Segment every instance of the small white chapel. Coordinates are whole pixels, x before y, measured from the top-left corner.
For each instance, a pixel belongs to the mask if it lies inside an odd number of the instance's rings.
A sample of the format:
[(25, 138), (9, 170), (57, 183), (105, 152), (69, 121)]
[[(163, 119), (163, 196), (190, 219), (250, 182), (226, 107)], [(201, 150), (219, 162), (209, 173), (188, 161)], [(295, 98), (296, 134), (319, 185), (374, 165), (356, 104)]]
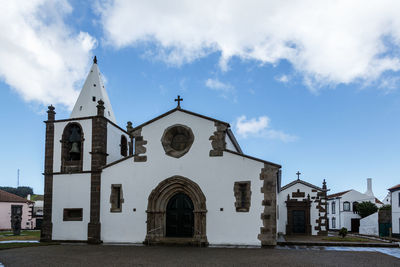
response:
[[(41, 241), (79, 241), (91, 243), (114, 242), (154, 244), (188, 244), (202, 246), (210, 244), (272, 246), (276, 245), (278, 227), (277, 210), (278, 193), (280, 189), (280, 165), (244, 154), (227, 122), (192, 112), (181, 107), (182, 98), (175, 99), (178, 106), (138, 126), (128, 122), (126, 128), (117, 125), (111, 104), (104, 86), (95, 57), (89, 73), (69, 118), (56, 119), (54, 106), (49, 106), (46, 119), (44, 212)], [(281, 211), (280, 217), (285, 217), (284, 230), (295, 226), (306, 234), (317, 234), (325, 231), (325, 222), (317, 218), (326, 205), (320, 199), (327, 190), (301, 182), (294, 192), (283, 189), (284, 197), (292, 204), (290, 212)], [(310, 221), (308, 209), (312, 201), (319, 213), (311, 217), (312, 225), (298, 226)], [(296, 222), (287, 222), (287, 218), (296, 218)], [(292, 207), (299, 207), (302, 212), (292, 213), (298, 209)], [(303, 203), (294, 203), (296, 199)]]

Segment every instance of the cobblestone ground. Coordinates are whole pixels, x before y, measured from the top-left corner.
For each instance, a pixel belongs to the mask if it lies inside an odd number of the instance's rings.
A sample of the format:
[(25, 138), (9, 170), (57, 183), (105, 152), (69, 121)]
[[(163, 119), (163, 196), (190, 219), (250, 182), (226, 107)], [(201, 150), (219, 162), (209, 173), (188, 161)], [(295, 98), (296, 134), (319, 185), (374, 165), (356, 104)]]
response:
[(181, 247), (154, 247), (103, 245), (54, 245), (53, 246), (21, 248), (19, 249), (0, 250), (0, 261), (5, 267), (20, 266), (141, 266), (377, 266), (381, 267), (388, 266), (400, 266), (400, 259), (380, 253), (371, 252), (308, 250), (272, 249), (250, 248), (203, 248)]

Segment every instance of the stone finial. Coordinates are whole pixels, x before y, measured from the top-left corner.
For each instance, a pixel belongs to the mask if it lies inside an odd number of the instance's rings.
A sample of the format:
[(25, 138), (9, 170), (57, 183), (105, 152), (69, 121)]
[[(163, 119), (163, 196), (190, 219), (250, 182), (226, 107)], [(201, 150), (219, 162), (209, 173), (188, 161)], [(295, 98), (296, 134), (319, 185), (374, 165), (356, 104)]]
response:
[(104, 102), (101, 98), (98, 102), (97, 109), (97, 116), (104, 116), (104, 112), (105, 108), (104, 106)]
[(133, 130), (132, 122), (130, 121), (128, 121), (127, 124), (126, 128), (128, 133), (131, 133)]
[(97, 64), (97, 58), (98, 57), (94, 56), (93, 61), (94, 64)]
[(327, 189), (326, 184), (326, 182), (324, 178), (323, 183), (322, 189), (326, 190)]
[(53, 121), (55, 120), (55, 116), (56, 112), (54, 111), (55, 109), (55, 107), (51, 105), (49, 106), (48, 107), (48, 112), (47, 110), (48, 116), (48, 121)]

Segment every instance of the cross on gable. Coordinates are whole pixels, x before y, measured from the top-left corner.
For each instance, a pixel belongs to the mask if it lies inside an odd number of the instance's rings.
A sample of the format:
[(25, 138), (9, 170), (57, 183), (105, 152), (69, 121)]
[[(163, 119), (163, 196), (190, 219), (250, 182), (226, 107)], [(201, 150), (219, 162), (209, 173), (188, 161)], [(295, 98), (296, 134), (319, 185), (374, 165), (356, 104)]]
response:
[(295, 174), (298, 176), (298, 181), (301, 174), (299, 171)]
[(182, 108), (180, 106), (180, 102), (184, 100), (183, 99), (182, 97), (181, 99), (179, 94), (176, 100), (175, 98), (176, 103), (177, 101), (178, 103), (177, 108)]

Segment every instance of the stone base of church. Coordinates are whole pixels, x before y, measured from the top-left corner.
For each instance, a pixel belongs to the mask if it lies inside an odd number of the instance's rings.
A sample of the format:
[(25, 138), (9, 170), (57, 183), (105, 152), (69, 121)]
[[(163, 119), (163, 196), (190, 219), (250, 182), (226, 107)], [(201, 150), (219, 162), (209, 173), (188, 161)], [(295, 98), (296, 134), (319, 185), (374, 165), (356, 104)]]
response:
[(160, 238), (146, 239), (143, 243), (143, 244), (148, 245), (158, 245), (179, 246), (190, 246), (203, 247), (207, 247), (209, 244), (206, 238), (205, 239), (199, 238), (186, 238), (162, 237)]

